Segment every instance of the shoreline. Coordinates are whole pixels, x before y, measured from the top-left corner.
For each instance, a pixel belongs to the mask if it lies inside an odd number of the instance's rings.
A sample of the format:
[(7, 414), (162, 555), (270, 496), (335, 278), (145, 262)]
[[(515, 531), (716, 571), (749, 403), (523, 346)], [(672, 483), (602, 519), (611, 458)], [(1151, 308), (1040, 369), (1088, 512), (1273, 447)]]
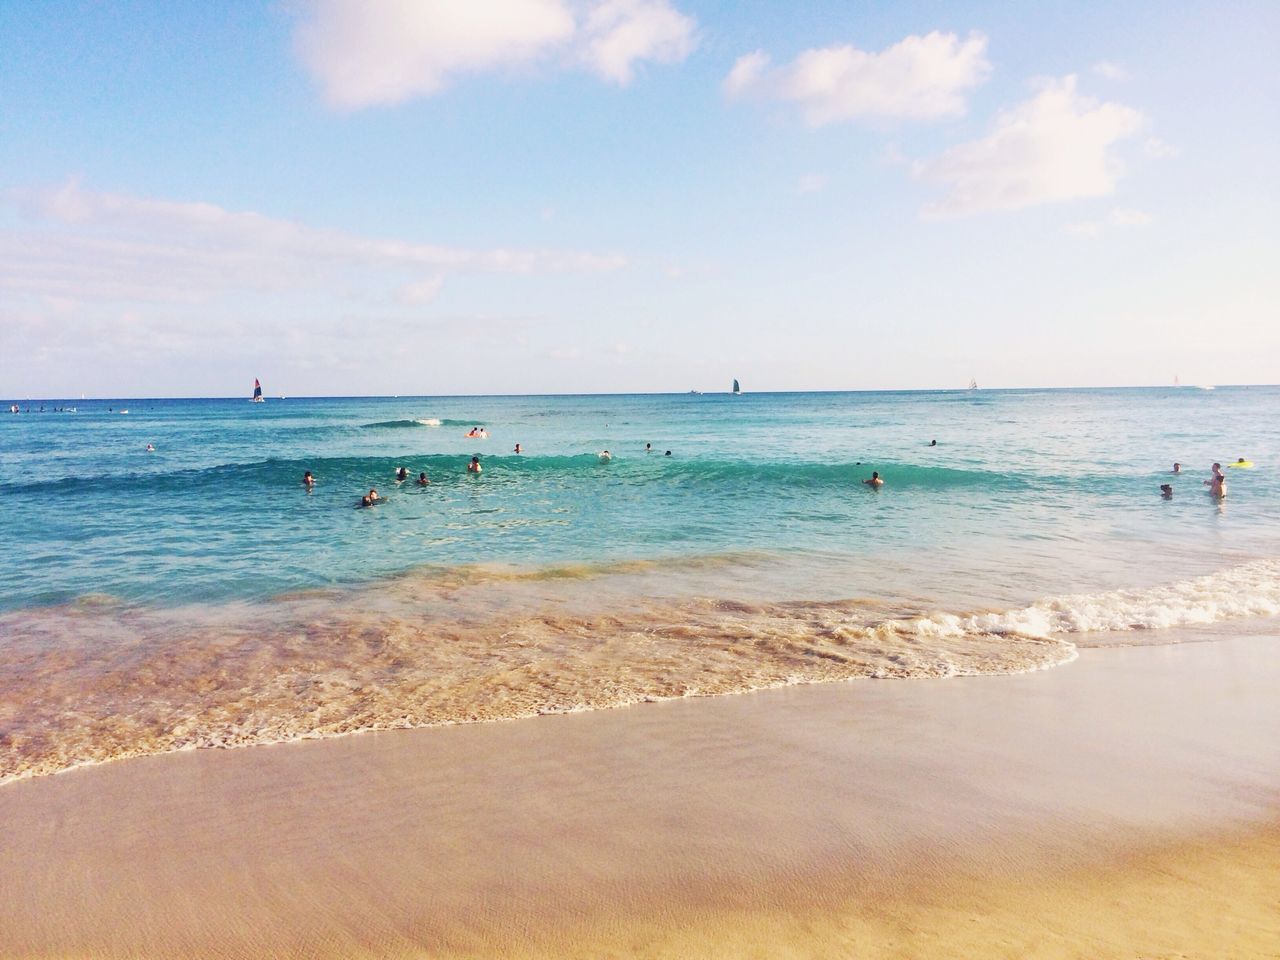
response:
[[(1268, 921), (1264, 880), (1280, 861), (1280, 756), (1272, 732), (1280, 726), (1280, 655), (1271, 636), (1205, 643), (1084, 650), (1069, 670), (900, 684), (825, 684), (646, 705), (645, 709), (565, 714), (520, 724), (474, 724), (236, 750), (169, 754), (7, 784), (0, 798), (0, 957), (255, 956), (271, 953), (344, 956), (745, 955), (769, 943), (779, 955), (821, 956), (835, 944), (855, 942), (867, 956), (903, 956), (903, 944), (960, 956), (1003, 956), (996, 941), (1029, 944), (1046, 929), (1043, 914), (1112, 902), (1120, 891), (1186, 925), (1187, 937), (1203, 935), (1221, 875), (1254, 892), (1239, 902), (1240, 955), (1250, 956)], [(1091, 955), (1071, 930), (1054, 932), (1055, 956), (1128, 956), (1155, 947), (1123, 923), (1136, 909), (1112, 915), (1113, 937)]]

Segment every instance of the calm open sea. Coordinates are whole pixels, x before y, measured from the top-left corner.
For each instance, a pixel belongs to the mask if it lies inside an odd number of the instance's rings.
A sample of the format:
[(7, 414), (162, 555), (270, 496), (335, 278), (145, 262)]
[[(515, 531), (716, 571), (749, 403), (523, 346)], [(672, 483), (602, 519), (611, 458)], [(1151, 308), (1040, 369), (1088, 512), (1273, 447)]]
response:
[[(24, 413), (0, 415), (0, 779), (194, 745), (232, 745), (389, 727), (507, 717), (852, 676), (929, 676), (1034, 669), (1070, 660), (1078, 643), (1172, 639), (1230, 622), (1234, 630), (1280, 610), (1280, 387), (800, 394), (228, 400), (17, 401)], [(1230, 470), (1226, 502), (1212, 502), (1202, 484), (1212, 462), (1245, 458), (1255, 466)], [(430, 486), (395, 483), (397, 467), (429, 474)], [(371, 486), (387, 499), (370, 510), (356, 507)], [(877, 493), (860, 483), (875, 469), (886, 482)], [(478, 477), (463, 468), (473, 454), (484, 464)], [(311, 493), (301, 483), (304, 469), (318, 479)]]

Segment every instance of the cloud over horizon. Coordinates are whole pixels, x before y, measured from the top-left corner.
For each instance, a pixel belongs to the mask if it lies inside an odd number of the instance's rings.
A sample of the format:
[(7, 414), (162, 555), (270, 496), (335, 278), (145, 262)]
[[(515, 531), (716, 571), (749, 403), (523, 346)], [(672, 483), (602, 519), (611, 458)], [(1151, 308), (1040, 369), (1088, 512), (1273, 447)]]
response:
[(793, 104), (809, 126), (816, 126), (868, 117), (908, 119), (929, 119), (962, 115), (966, 109), (966, 94), (988, 78), (992, 67), (986, 57), (987, 37), (975, 31), (962, 41), (956, 34), (934, 31), (925, 35), (911, 35), (878, 53), (860, 50), (849, 44), (804, 50), (789, 64), (772, 67), (770, 55), (759, 50), (739, 58), (724, 81), (722, 90), (731, 99), (751, 99)]
[(696, 46), (696, 22), (664, 0), (601, 0), (585, 5), (562, 0), (435, 0), (427, 5), (409, 0), (383, 0), (375, 5), (354, 0), (311, 0), (293, 35), (296, 53), (334, 107), (348, 109), (394, 104), (440, 92), (455, 75), (527, 66), (543, 60), (561, 67), (580, 65), (605, 80), (623, 86), (631, 83), (640, 62), (672, 63), (684, 60)]
[(445, 275), (466, 273), (526, 274), (609, 271), (625, 265), (621, 255), (552, 250), (470, 249), (425, 243), (363, 237), (334, 229), (314, 227), (246, 211), (230, 211), (210, 203), (159, 200), (85, 189), (74, 178), (59, 186), (10, 191), (10, 197), (32, 227), (0, 231), (0, 289), (61, 299), (196, 303), (232, 293), (281, 291), (299, 286), (338, 293), (361, 285), (373, 299), (389, 298), (397, 290), (401, 302), (423, 303), (438, 291)]
[(925, 217), (945, 217), (1024, 208), (1035, 205), (1111, 194), (1123, 173), (1123, 165), (1112, 149), (1115, 144), (1137, 134), (1146, 122), (1141, 112), (1118, 103), (1100, 101), (1078, 94), (1075, 74), (1043, 82), (1034, 97), (999, 113), (988, 136), (955, 146), (932, 159), (915, 165), (915, 178), (945, 190), (941, 199), (923, 208)]

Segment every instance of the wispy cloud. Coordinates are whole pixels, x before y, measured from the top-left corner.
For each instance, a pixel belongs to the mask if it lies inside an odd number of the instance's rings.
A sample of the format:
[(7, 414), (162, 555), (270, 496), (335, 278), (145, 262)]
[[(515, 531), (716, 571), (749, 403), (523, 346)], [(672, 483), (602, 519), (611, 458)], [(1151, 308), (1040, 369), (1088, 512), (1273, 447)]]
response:
[(769, 54), (759, 50), (739, 58), (722, 85), (727, 96), (780, 102), (795, 105), (807, 123), (813, 126), (868, 117), (929, 119), (964, 114), (968, 92), (986, 80), (992, 68), (986, 57), (987, 38), (975, 32), (963, 40), (954, 34), (935, 31), (923, 36), (911, 35), (880, 52), (863, 51), (849, 44), (804, 50), (789, 64), (771, 68)]
[(1099, 61), (1091, 67), (1093, 73), (1104, 78), (1112, 80), (1123, 80), (1128, 79), (1129, 75), (1127, 70), (1122, 66), (1113, 62), (1107, 61)]
[(1102, 219), (1069, 223), (1063, 227), (1064, 231), (1071, 234), (1092, 238), (1100, 236), (1110, 228), (1120, 228), (1144, 226), (1152, 223), (1154, 218), (1149, 214), (1141, 210), (1129, 208), (1117, 208), (1112, 210)]
[(560, 66), (581, 65), (610, 82), (626, 85), (633, 80), (637, 64), (646, 61), (669, 63), (683, 61), (696, 46), (696, 22), (664, 0), (605, 0), (584, 5), (561, 0), (383, 0), (311, 0), (295, 31), (296, 54), (322, 87), (330, 105), (350, 109), (395, 103), (440, 92), (455, 75), (521, 67), (540, 62)]
[(390, 301), (394, 293), (402, 303), (423, 303), (435, 296), (445, 276), (475, 272), (523, 274), (609, 271), (624, 265), (619, 255), (564, 251), (502, 249), (477, 250), (416, 242), (371, 238), (196, 202), (178, 202), (87, 190), (74, 180), (56, 187), (16, 191), (10, 194), (31, 225), (0, 232), (0, 288), (36, 295), (84, 301), (199, 302), (238, 293), (264, 293), (301, 289), (337, 296), (365, 296)]
[(1039, 92), (1027, 101), (999, 114), (989, 136), (956, 146), (933, 159), (916, 165), (915, 176), (945, 189), (944, 198), (924, 208), (926, 217), (957, 216), (1111, 194), (1124, 170), (1112, 147), (1139, 132), (1145, 120), (1139, 111), (1117, 103), (1101, 102), (1078, 94), (1075, 75), (1045, 82)]

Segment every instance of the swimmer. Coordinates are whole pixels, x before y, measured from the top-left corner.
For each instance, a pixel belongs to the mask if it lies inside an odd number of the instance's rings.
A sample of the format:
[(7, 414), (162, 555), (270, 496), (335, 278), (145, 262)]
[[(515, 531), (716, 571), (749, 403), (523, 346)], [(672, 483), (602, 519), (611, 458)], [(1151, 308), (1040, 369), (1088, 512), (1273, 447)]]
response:
[(155, 450), (153, 444), (149, 443), (146, 446), (146, 452), (154, 452)]
[(478, 474), (482, 472), (482, 468), (478, 456), (473, 456), (470, 462), (467, 466), (467, 472)]
[(862, 481), (862, 483), (874, 489), (878, 489), (883, 485), (884, 481), (879, 477), (878, 472), (873, 471), (871, 478)]
[(599, 458), (601, 462), (609, 462), (611, 459), (611, 454), (608, 450), (604, 450), (599, 454)]
[(309, 491), (313, 488), (315, 483), (315, 479), (311, 471), (309, 470), (304, 471), (303, 484)]
[(402, 482), (408, 479), (408, 472), (406, 467), (402, 466), (396, 470), (396, 478), (398, 482)]
[(429, 481), (425, 472), (420, 472), (419, 476), (416, 481), (417, 485), (422, 486), (429, 485)]
[(516, 443), (514, 449), (514, 453), (518, 455), (522, 454), (522, 448), (520, 443)]
[(1169, 484), (1162, 484), (1160, 487), (1163, 499), (1170, 500), (1173, 498), (1173, 487)]
[(373, 502), (369, 496), (366, 495), (361, 498), (361, 507), (371, 507), (373, 504)]
[(1180, 474), (1181, 470), (1181, 464), (1178, 462), (1174, 462), (1172, 469), (1172, 473), (1176, 474)]
[(1215, 462), (1212, 467), (1212, 479), (1202, 481), (1209, 489), (1210, 496), (1219, 500), (1224, 499), (1227, 493), (1227, 489), (1226, 478), (1222, 471), (1220, 463)]
[(1243, 457), (1239, 457), (1234, 466), (1243, 466), (1249, 462)]
[(367, 497), (371, 502), (375, 502), (382, 499), (378, 493), (375, 488), (371, 488), (367, 496)]
[(668, 450), (667, 449), (663, 455), (668, 457), (672, 456), (672, 451)]
[(929, 445), (931, 447), (936, 447), (937, 445), (937, 439), (933, 439)]
[(648, 441), (645, 445), (645, 453), (649, 455), (652, 451), (652, 445)]

